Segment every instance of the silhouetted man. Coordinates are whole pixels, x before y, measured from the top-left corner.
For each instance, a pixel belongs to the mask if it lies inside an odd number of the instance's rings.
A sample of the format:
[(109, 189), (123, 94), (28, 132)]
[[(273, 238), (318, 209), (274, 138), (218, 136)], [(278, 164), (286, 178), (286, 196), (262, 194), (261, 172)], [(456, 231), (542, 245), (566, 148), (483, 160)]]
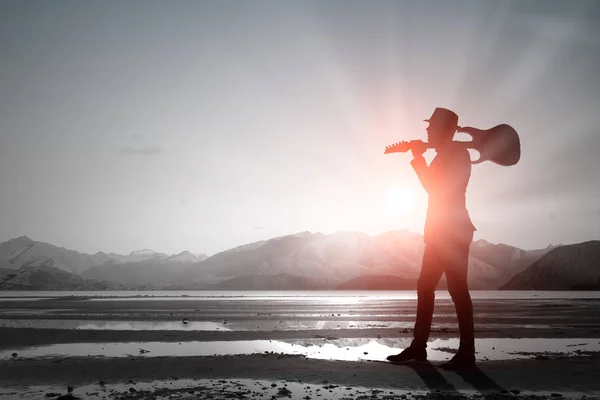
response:
[(423, 155), (426, 149), (422, 141), (411, 141), (411, 149), (414, 158), (411, 164), (428, 195), (428, 207), (424, 232), (425, 249), (422, 261), (422, 267), (417, 287), (418, 299), (416, 319), (412, 344), (399, 354), (390, 356), (386, 359), (393, 362), (402, 362), (414, 360), (427, 360), (426, 344), (429, 337), (434, 309), (435, 289), (443, 273), (445, 273), (448, 291), (455, 305), (460, 333), (460, 343), (458, 353), (450, 360), (440, 366), (447, 369), (459, 369), (473, 366), (475, 361), (473, 309), (467, 282), (468, 260), (469, 249), (475, 229), (470, 219), (466, 206), (466, 191), (471, 172), (471, 160), (467, 149), (452, 140), (458, 128), (458, 116), (452, 111), (437, 107), (428, 121), (427, 135), (429, 143), (434, 145), (437, 155), (428, 167)]

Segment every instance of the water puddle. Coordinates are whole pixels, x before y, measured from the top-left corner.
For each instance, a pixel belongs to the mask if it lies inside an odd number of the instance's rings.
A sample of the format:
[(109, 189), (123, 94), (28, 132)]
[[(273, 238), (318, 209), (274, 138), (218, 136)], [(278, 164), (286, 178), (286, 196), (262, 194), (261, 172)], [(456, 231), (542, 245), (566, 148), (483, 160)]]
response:
[(48, 300), (51, 298), (45, 297), (0, 297), (0, 302), (22, 302), (33, 301)]
[[(357, 361), (381, 361), (391, 354), (396, 354), (409, 345), (411, 339), (335, 339), (319, 338), (291, 342), (262, 340), (241, 341), (183, 342), (145, 342), (123, 343), (80, 343), (45, 345), (16, 350), (17, 356), (13, 356), (14, 350), (0, 351), (0, 360), (15, 358), (78, 357), (150, 357), (173, 356), (177, 357), (198, 356), (255, 354), (270, 353), (304, 356), (315, 359)], [(596, 339), (480, 339), (476, 340), (477, 356), (479, 360), (501, 360), (533, 358), (543, 353), (547, 355), (558, 355), (562, 354), (572, 356), (583, 355), (587, 352), (600, 351), (600, 342)], [(458, 346), (458, 339), (438, 339), (428, 343), (428, 358), (433, 361), (447, 360)]]
[(125, 330), (142, 331), (146, 330), (157, 331), (163, 330), (170, 331), (260, 331), (283, 330), (287, 331), (308, 330), (364, 329), (381, 329), (394, 328), (405, 329), (414, 327), (414, 323), (410, 321), (401, 322), (381, 321), (354, 321), (316, 320), (296, 321), (287, 319), (277, 320), (241, 320), (224, 323), (211, 321), (196, 321), (188, 320), (186, 324), (181, 321), (130, 321), (88, 320), (33, 319), (0, 320), (0, 328), (21, 328), (54, 329), (103, 330)]
[(183, 331), (187, 330), (196, 331), (228, 331), (232, 330), (222, 323), (207, 321), (175, 321), (117, 321), (71, 320), (38, 319), (34, 320), (0, 320), (0, 328), (25, 328), (48, 329), (65, 329), (88, 330), (118, 330), (139, 331), (168, 330), (166, 331), (178, 330)]
[(26, 316), (34, 316), (51, 314), (57, 312), (64, 312), (64, 311), (68, 312), (73, 310), (61, 310), (57, 309), (49, 310), (40, 310), (20, 309), (9, 309), (0, 311), (0, 315)]

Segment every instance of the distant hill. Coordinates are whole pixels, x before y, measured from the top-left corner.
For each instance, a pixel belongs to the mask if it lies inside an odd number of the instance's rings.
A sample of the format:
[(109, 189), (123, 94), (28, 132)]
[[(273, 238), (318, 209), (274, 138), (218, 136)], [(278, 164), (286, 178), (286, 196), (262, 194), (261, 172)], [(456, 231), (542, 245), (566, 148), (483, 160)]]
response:
[(561, 246), (551, 250), (529, 266), (523, 271), (517, 274), (499, 289), (510, 290), (600, 290), (600, 241), (589, 241), (583, 243)]
[[(32, 240), (27, 235), (0, 243), (0, 269), (16, 271), (15, 277), (26, 280), (21, 270), (37, 267), (44, 267), (53, 268), (73, 274), (87, 280), (110, 281), (118, 285), (123, 284), (136, 286), (145, 285), (153, 287), (170, 283), (177, 272), (206, 258), (204, 254), (196, 255), (186, 251), (172, 255), (156, 252), (146, 249), (134, 251), (127, 255), (99, 252), (93, 255), (81, 253), (46, 243)], [(72, 280), (71, 284), (77, 286), (75, 281), (65, 276), (64, 282)], [(17, 287), (7, 282), (5, 287)], [(49, 279), (48, 287), (53, 285)], [(60, 277), (55, 272), (52, 276)], [(48, 272), (53, 270), (39, 270)]]
[(320, 286), (332, 289), (344, 281), (372, 272), (400, 275), (416, 275), (415, 267), (419, 260), (419, 254), (423, 247), (420, 235), (404, 231), (400, 231), (383, 235), (377, 239), (360, 232), (340, 232), (329, 235), (305, 232), (250, 244), (217, 254), (190, 267), (180, 276), (181, 282), (192, 283), (206, 283), (213, 284), (237, 277), (248, 276), (274, 276), (282, 274), (304, 278), (311, 282), (319, 282)]
[(187, 263), (193, 263), (201, 261), (208, 257), (204, 254), (194, 254), (188, 251), (184, 251), (174, 255), (166, 256), (162, 258), (161, 263), (165, 263), (169, 262), (171, 263), (176, 262), (184, 264)]
[(285, 273), (279, 274), (238, 276), (221, 281), (217, 283), (186, 283), (163, 287), (166, 289), (176, 290), (180, 289), (191, 290), (321, 290), (332, 289), (329, 285), (323, 283), (309, 278), (296, 276)]
[[(340, 232), (328, 235), (304, 233), (249, 244), (215, 255), (191, 266), (180, 275), (179, 280), (191, 286), (202, 284), (214, 284), (238, 277), (253, 276), (265, 276), (285, 274), (319, 282), (330, 289), (340, 288), (347, 289), (353, 288), (382, 287), (381, 277), (387, 277), (397, 287), (415, 289), (420, 269), (424, 247), (422, 235), (402, 230), (389, 232), (373, 237), (360, 232)], [(496, 245), (483, 241), (473, 242), (471, 257), (469, 261), (469, 286), (474, 289), (495, 289), (506, 282), (515, 274), (526, 268), (530, 262), (545, 252), (537, 250), (530, 252), (502, 244)], [(439, 287), (444, 288), (446, 283), (443, 277)]]
[[(504, 244), (493, 244), (483, 240), (480, 240), (472, 243), (470, 250), (468, 281), (470, 289), (495, 289), (506, 282), (515, 274), (522, 271), (553, 246), (545, 250), (538, 250), (528, 251)], [(344, 282), (338, 285), (336, 289), (351, 290), (416, 290), (417, 276), (420, 269), (420, 263), (423, 249), (419, 249), (418, 257), (413, 262), (413, 273), (405, 274), (401, 277), (396, 274), (390, 275), (364, 275)], [(445, 276), (442, 276), (437, 288), (443, 290), (447, 288)]]
[[(497, 288), (504, 284), (515, 275), (526, 269), (531, 264), (556, 246), (549, 246), (545, 249), (527, 250), (520, 249), (516, 247), (504, 244), (493, 244), (483, 240), (473, 241), (470, 247), (470, 257), (493, 267), (493, 273), (489, 270), (488, 277)], [(475, 286), (489, 286), (484, 282), (469, 282)], [(469, 272), (471, 274), (472, 268)]]
[(28, 266), (17, 270), (4, 268), (0, 269), (0, 290), (105, 290), (131, 290), (135, 288), (133, 286), (104, 281), (94, 280), (86, 280), (79, 276), (53, 267), (43, 266)]
[(95, 265), (99, 265), (112, 259), (104, 253), (98, 253), (94, 255), (85, 254), (59, 247), (46, 243), (34, 241), (25, 236), (0, 243), (0, 268), (18, 269), (26, 267), (38, 267), (45, 266), (57, 268), (61, 270), (73, 273), (78, 274)]
[(172, 284), (180, 282), (179, 275), (192, 264), (191, 263), (165, 260), (159, 258), (135, 262), (108, 262), (101, 265), (94, 266), (86, 270), (81, 274), (84, 278), (89, 279), (105, 280), (133, 285), (143, 285), (155, 287)]

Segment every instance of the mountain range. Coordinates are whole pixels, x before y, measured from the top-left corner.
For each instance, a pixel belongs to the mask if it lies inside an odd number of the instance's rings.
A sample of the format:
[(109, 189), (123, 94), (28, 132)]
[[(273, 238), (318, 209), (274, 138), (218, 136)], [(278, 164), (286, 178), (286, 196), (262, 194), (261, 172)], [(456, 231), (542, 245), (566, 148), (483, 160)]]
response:
[[(24, 236), (0, 244), (0, 289), (41, 290), (128, 290), (136, 289), (157, 290), (366, 290), (415, 289), (424, 248), (422, 235), (404, 230), (372, 236), (359, 232), (341, 232), (327, 234), (304, 232), (247, 244), (210, 256), (193, 254), (187, 251), (170, 255), (146, 249), (135, 251), (127, 255), (100, 252), (93, 254), (81, 253), (34, 240)], [(545, 249), (525, 250), (505, 244), (493, 244), (483, 240), (472, 242), (469, 260), (469, 286), (473, 289), (541, 289), (564, 290), (600, 288), (600, 255), (599, 240), (571, 245), (549, 246)], [(445, 288), (445, 281), (443, 277), (438, 288)]]
[(514, 276), (499, 289), (562, 290), (600, 290), (600, 241), (589, 241), (581, 243), (556, 248), (539, 258), (527, 268)]

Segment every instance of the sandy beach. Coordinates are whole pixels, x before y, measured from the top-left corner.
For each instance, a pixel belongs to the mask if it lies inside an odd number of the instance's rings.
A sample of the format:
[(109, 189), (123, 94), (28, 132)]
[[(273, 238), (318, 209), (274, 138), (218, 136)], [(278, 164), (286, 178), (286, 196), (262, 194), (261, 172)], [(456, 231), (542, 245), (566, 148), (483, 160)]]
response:
[(600, 398), (600, 381), (595, 377), (600, 369), (600, 299), (595, 295), (566, 298), (547, 296), (527, 298), (490, 298), (474, 295), (479, 370), (460, 374), (439, 369), (435, 366), (450, 357), (457, 346), (458, 331), (452, 302), (443, 296), (437, 300), (428, 362), (401, 366), (385, 363), (385, 356), (399, 351), (410, 342), (416, 307), (415, 299), (390, 296), (360, 296), (350, 293), (346, 296), (210, 297), (111, 297), (10, 298), (10, 292), (4, 292), (0, 301), (0, 398), (8, 398), (167, 398), (387, 398), (458, 398), (537, 397)]

